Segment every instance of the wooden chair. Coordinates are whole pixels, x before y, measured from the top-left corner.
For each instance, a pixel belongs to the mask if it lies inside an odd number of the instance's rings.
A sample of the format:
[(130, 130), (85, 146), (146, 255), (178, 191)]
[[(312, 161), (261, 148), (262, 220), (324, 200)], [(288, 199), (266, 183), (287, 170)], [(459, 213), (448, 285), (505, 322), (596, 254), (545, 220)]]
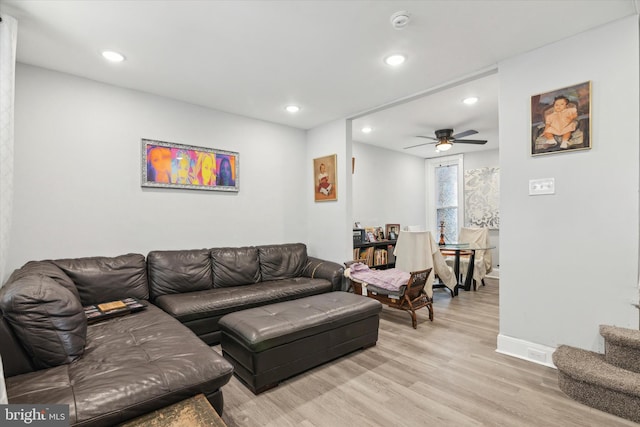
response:
[[(406, 311), (411, 315), (413, 329), (417, 329), (417, 323), (416, 310), (426, 307), (429, 313), (429, 320), (433, 321), (434, 315), (433, 310), (432, 299), (426, 293), (424, 288), (432, 269), (428, 269), (412, 272), (411, 271), (409, 280), (406, 286), (402, 286), (399, 291), (392, 291), (368, 284), (363, 291), (363, 284), (348, 276), (350, 291), (352, 288), (354, 293), (366, 296), (377, 300), (389, 307)], [(346, 263), (347, 269), (354, 261)]]

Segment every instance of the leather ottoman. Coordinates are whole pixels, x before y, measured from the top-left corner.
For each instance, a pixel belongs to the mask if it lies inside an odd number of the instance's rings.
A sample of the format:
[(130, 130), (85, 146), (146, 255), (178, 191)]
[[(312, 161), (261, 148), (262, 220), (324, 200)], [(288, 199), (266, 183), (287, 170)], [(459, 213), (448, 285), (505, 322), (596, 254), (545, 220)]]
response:
[(375, 345), (378, 337), (379, 315), (383, 307), (378, 301), (346, 292), (332, 292), (231, 313), (220, 319), (219, 324), (222, 332), (221, 343), (223, 356), (234, 365), (234, 374), (256, 394), (278, 385), (280, 381), (353, 351)]

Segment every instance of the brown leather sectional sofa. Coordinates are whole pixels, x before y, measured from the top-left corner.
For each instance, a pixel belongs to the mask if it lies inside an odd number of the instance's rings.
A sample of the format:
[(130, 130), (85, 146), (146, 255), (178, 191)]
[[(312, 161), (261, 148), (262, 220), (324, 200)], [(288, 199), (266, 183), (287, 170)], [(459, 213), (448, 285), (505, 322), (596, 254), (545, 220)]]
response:
[[(340, 289), (343, 269), (339, 264), (308, 257), (303, 243), (252, 247), (150, 252), (146, 258), (139, 254), (29, 262), (14, 272), (0, 291), (0, 346), (9, 403), (60, 403), (69, 405), (71, 425), (112, 425), (200, 393), (205, 394), (217, 411), (222, 414), (223, 404), (221, 387), (229, 381), (233, 371), (232, 366), (208, 346), (220, 340), (218, 320), (228, 312)], [(147, 300), (148, 306), (145, 310), (87, 325), (83, 307), (124, 298)]]

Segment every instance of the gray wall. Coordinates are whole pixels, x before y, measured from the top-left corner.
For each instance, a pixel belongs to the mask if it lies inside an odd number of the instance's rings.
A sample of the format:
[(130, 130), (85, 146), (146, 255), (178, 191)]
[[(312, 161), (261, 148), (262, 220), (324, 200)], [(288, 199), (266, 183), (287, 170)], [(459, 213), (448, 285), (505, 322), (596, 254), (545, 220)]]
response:
[(353, 188), (353, 221), (358, 221), (364, 226), (384, 226), (388, 223), (398, 223), (403, 227), (409, 225), (420, 225), (425, 226), (426, 211), (425, 196), (425, 164), (424, 159), (354, 141), (352, 146), (355, 159), (355, 172), (352, 176)]
[[(307, 241), (306, 202), (313, 194), (305, 179), (313, 170), (307, 161), (306, 132), (287, 127), (250, 119), (26, 65), (18, 64), (17, 71), (15, 126), (15, 195), (9, 269), (18, 267), (28, 260), (64, 257), (115, 255), (130, 252), (146, 253), (154, 249), (177, 249)], [(240, 152), (240, 192), (236, 194), (188, 190), (143, 189), (140, 185), (141, 137)]]
[[(638, 301), (639, 135), (639, 49), (638, 17), (634, 16), (547, 46), (500, 63), (500, 134), (501, 202), (500, 334), (497, 350), (541, 361), (530, 349), (540, 345), (546, 352), (562, 343), (592, 350), (603, 350), (603, 345), (597, 329), (601, 323), (638, 329), (638, 310), (631, 304)], [(532, 157), (530, 153), (530, 96), (577, 84), (592, 80), (591, 119), (592, 150)], [(556, 194), (547, 196), (528, 196), (528, 181), (532, 179), (555, 177)]]
[[(350, 203), (352, 189), (351, 176), (351, 152), (350, 143), (351, 125), (350, 121), (342, 119), (322, 125), (307, 132), (307, 157), (304, 163), (309, 166), (305, 171), (305, 188), (304, 197), (307, 202), (307, 216), (304, 222), (304, 214), (302, 212), (299, 221), (305, 224), (307, 229), (309, 252), (321, 258), (334, 261), (341, 264), (352, 258), (351, 216), (352, 208)], [(332, 154), (337, 154), (337, 169), (336, 184), (338, 191), (337, 200), (314, 202), (314, 180), (313, 159), (326, 156)]]

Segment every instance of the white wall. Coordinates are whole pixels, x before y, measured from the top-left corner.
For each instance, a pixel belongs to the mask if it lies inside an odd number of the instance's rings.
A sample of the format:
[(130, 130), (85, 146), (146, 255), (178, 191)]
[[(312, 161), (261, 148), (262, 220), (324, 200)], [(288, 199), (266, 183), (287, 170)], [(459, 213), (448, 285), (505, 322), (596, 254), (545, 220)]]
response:
[[(176, 249), (263, 244), (305, 241), (307, 237), (306, 201), (312, 194), (303, 178), (312, 172), (306, 160), (306, 136), (304, 131), (216, 111), (160, 97), (107, 85), (84, 79), (35, 67), (19, 64), (17, 68), (15, 127), (15, 198), (9, 269), (18, 267), (28, 260), (51, 258), (105, 255), (109, 256), (132, 252), (146, 253), (155, 249)], [(236, 193), (141, 188), (141, 137), (240, 152), (240, 192)]]
[(410, 225), (417, 225), (426, 226), (425, 181), (425, 164), (422, 158), (401, 153), (354, 141), (352, 145), (355, 162), (355, 172), (352, 176), (353, 182), (353, 222), (358, 221), (364, 226), (384, 226), (388, 223), (398, 223), (403, 227)]
[[(475, 169), (490, 167), (499, 167), (499, 149), (492, 150), (476, 151), (464, 154), (464, 171)], [(492, 264), (495, 269), (500, 264), (500, 257), (499, 230), (489, 230), (489, 235), (490, 243), (496, 248), (491, 251), (492, 257)]]
[[(315, 128), (307, 132), (307, 157), (304, 163), (306, 167), (304, 184), (307, 215), (306, 227), (309, 253), (324, 259), (336, 262), (341, 264), (352, 258), (352, 235), (351, 222), (352, 214), (351, 199), (352, 193), (351, 170), (351, 161), (352, 153), (350, 140), (351, 130), (351, 121), (341, 119)], [(313, 159), (333, 154), (337, 154), (337, 201), (314, 202), (314, 180)]]
[[(547, 355), (556, 345), (565, 344), (593, 350), (603, 350), (603, 345), (597, 329), (601, 323), (638, 329), (638, 310), (631, 304), (637, 301), (638, 268), (639, 168), (639, 46), (638, 17), (634, 16), (547, 46), (500, 63), (500, 132), (501, 204), (500, 334), (497, 350), (535, 359), (529, 349), (540, 346)], [(592, 150), (530, 157), (530, 96), (592, 80)], [(532, 179), (555, 177), (556, 194), (548, 196), (528, 196), (528, 181)]]

